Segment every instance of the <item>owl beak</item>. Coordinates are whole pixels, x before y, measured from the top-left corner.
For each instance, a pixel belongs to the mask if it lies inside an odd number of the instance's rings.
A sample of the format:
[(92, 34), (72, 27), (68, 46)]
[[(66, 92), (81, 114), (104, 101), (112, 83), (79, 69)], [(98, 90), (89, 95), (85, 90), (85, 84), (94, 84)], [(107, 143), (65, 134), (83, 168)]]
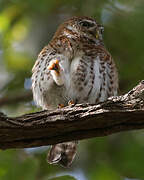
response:
[(91, 35), (92, 33), (93, 37), (94, 35), (97, 40), (99, 37), (99, 31), (98, 31), (96, 26), (94, 27), (93, 27), (89, 30), (91, 30)]
[(100, 38), (99, 37), (99, 32), (97, 30), (95, 35), (96, 39)]

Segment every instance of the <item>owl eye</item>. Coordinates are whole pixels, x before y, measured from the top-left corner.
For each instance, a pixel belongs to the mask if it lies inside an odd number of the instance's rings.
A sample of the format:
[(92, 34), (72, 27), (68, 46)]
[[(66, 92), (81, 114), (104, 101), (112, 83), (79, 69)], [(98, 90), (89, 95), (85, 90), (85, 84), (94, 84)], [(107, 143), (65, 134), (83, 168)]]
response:
[(94, 24), (87, 21), (81, 21), (80, 24), (81, 26), (89, 28), (89, 27), (93, 27), (94, 25)]

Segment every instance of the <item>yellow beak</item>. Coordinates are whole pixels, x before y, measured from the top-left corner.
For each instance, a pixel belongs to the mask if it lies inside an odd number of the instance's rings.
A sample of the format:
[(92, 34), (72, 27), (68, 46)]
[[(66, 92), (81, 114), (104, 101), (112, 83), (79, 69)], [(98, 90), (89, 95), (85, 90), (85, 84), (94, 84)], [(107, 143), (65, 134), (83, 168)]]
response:
[(99, 34), (97, 30), (96, 34), (95, 38), (96, 37), (97, 40), (99, 38)]

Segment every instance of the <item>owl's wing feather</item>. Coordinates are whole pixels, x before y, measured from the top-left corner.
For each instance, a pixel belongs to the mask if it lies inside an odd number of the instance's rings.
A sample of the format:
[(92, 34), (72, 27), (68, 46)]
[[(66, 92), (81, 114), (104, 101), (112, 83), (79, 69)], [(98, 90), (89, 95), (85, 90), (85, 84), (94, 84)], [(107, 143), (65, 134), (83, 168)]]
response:
[(57, 164), (58, 162), (61, 166), (66, 167), (70, 167), (74, 158), (76, 154), (77, 141), (74, 141), (70, 142), (60, 143), (52, 146), (49, 152), (47, 159), (48, 163), (53, 164)]
[(32, 75), (32, 88), (34, 100), (38, 106), (40, 106), (44, 109), (56, 107), (60, 103), (64, 104), (63, 95), (62, 96), (63, 90), (63, 80), (62, 73), (56, 72), (56, 70), (50, 70), (49, 67), (50, 66), (57, 60), (61, 60), (62, 56), (63, 55), (57, 54), (55, 50), (48, 45), (42, 50), (38, 57), (32, 70), (33, 74)]

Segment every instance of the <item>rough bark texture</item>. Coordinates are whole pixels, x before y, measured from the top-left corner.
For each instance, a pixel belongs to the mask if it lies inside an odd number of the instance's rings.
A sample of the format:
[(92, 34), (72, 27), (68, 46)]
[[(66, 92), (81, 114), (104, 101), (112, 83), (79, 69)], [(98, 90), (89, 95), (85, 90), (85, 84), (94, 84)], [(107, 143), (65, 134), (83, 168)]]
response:
[(33, 147), (54, 144), (61, 142), (67, 141), (84, 139), (89, 138), (100, 136), (104, 136), (123, 131), (140, 129), (144, 128), (144, 81), (141, 81), (136, 87), (126, 94), (122, 96), (113, 97), (109, 98), (106, 102), (95, 105), (85, 104), (79, 104), (70, 107), (66, 107), (62, 109), (58, 109), (54, 111), (44, 111), (28, 114), (18, 117), (12, 118), (0, 113), (0, 149), (19, 148)]

